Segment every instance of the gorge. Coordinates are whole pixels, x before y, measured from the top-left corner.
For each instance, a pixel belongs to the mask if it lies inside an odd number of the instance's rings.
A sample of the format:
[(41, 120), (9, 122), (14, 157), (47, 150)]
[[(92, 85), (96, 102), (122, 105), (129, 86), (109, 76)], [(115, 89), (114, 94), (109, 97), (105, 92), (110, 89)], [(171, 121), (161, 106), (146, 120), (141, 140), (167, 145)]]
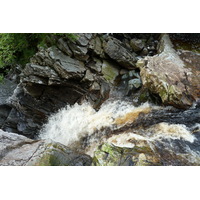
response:
[(0, 86), (0, 165), (10, 166), (15, 165), (36, 165), (101, 166), (121, 166), (200, 165), (200, 39), (199, 34), (147, 34), (125, 33), (99, 34), (79, 33), (75, 40), (62, 36), (56, 36), (56, 41), (54, 45), (47, 48), (40, 47), (37, 52), (24, 67), (18, 65), (8, 73)]

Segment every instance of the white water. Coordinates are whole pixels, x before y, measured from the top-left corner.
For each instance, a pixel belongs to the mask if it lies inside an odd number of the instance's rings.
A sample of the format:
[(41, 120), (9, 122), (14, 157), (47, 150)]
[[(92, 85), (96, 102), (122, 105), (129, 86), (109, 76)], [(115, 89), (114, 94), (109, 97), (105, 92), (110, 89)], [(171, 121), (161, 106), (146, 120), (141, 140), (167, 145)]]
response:
[(57, 113), (53, 115), (49, 118), (48, 123), (44, 126), (40, 132), (40, 136), (38, 136), (42, 139), (51, 139), (55, 141), (59, 142), (65, 145), (68, 145), (72, 143), (80, 140), (80, 138), (84, 137), (102, 129), (103, 128), (108, 127), (113, 128), (117, 120), (129, 113), (136, 111), (142, 112), (143, 109), (150, 108), (151, 106), (150, 104), (146, 103), (137, 108), (131, 104), (127, 102), (117, 101), (112, 102), (107, 102), (102, 105), (99, 111), (95, 111), (89, 103), (84, 103), (81, 105), (76, 104), (72, 106), (68, 106), (62, 109)]
[(134, 147), (134, 144), (131, 142), (129, 141), (134, 140), (147, 141), (152, 142), (157, 140), (168, 139), (182, 139), (189, 142), (194, 142), (195, 138), (195, 136), (191, 134), (187, 127), (185, 125), (179, 124), (170, 124), (162, 122), (162, 123), (157, 124), (146, 130), (145, 131), (145, 135), (141, 135), (142, 133), (135, 131), (133, 134), (133, 132), (118, 134), (120, 135), (114, 135), (107, 140), (108, 143), (111, 143), (117, 146), (124, 147), (130, 147), (130, 148)]
[[(148, 113), (152, 109), (161, 109), (161, 107), (153, 106), (148, 103), (146, 103), (138, 107), (134, 107), (132, 104), (118, 100), (119, 101), (108, 101), (104, 103), (101, 107), (99, 111), (94, 110), (89, 103), (83, 103), (82, 105), (76, 104), (72, 106), (68, 106), (62, 109), (57, 113), (53, 115), (49, 118), (48, 123), (44, 125), (40, 133), (40, 139), (51, 139), (57, 142), (59, 142), (67, 146), (81, 140), (81, 138), (92, 135), (93, 133), (98, 132), (104, 134), (103, 128), (109, 127), (112, 130), (117, 129), (125, 124), (133, 122), (138, 116), (138, 113)], [(194, 142), (195, 137), (185, 125), (181, 124), (170, 124), (162, 122), (163, 123), (156, 124), (145, 130), (136, 130), (133, 132), (126, 133), (122, 133), (118, 135), (113, 135), (109, 138), (105, 140), (105, 138), (101, 141), (111, 143), (117, 146), (133, 148), (135, 143), (131, 142), (135, 140), (140, 141), (147, 141), (148, 143), (152, 143), (158, 140), (162, 142), (162, 139), (182, 139), (189, 142)], [(85, 149), (86, 153), (92, 156), (99, 144), (99, 141), (95, 137), (90, 140), (89, 146)]]

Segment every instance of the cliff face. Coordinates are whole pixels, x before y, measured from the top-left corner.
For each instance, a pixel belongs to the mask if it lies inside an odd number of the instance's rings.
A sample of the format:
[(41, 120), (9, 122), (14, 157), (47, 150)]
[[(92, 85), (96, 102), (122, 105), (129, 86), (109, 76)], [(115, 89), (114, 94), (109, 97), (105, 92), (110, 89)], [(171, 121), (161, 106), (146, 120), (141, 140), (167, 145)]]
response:
[(137, 68), (136, 64), (138, 57), (155, 54), (157, 42), (157, 35), (147, 34), (140, 35), (139, 39), (137, 39), (138, 35), (130, 34), (77, 34), (78, 36), (75, 41), (64, 38), (57, 39), (56, 45), (47, 49), (40, 49), (22, 71), (20, 75), (20, 82), (13, 94), (6, 102), (12, 109), (2, 125), (4, 130), (20, 133), (29, 137), (34, 138), (37, 131), (46, 120), (49, 115), (68, 104), (72, 105), (76, 102), (80, 103), (85, 100), (91, 103), (93, 107), (98, 109), (102, 102), (109, 98), (110, 91), (116, 84), (119, 77)]
[[(199, 52), (193, 49), (193, 37), (185, 41), (188, 44), (183, 46), (181, 35), (155, 34), (85, 34), (77, 34), (77, 39), (73, 40), (63, 37), (57, 39), (54, 46), (46, 49), (40, 48), (37, 52), (20, 72), (21, 75), (10, 74), (9, 78), (19, 80), (17, 84), (9, 80), (5, 80), (0, 87), (0, 129), (5, 130), (0, 132), (2, 153), (0, 165), (91, 165), (92, 161), (94, 165), (199, 165), (199, 157), (194, 161), (188, 161), (187, 155), (191, 154), (193, 149), (199, 153), (199, 126), (200, 70), (199, 64), (200, 58)], [(51, 115), (67, 105), (73, 105), (76, 103), (81, 104), (80, 111), (85, 109), (84, 105), (92, 106), (86, 114), (95, 115), (88, 120), (82, 119), (88, 115), (82, 115), (77, 124), (78, 113), (70, 119), (62, 131), (64, 134), (70, 123), (75, 125), (74, 132), (79, 125), (81, 140), (74, 143), (73, 151), (62, 145), (53, 141), (41, 140), (36, 140), (38, 132)], [(146, 110), (135, 107), (146, 101), (161, 105), (171, 105), (178, 108), (189, 109), (185, 111), (169, 107), (154, 107)], [(90, 156), (83, 154), (91, 141), (97, 141), (97, 145), (102, 143), (94, 153), (93, 162)], [(109, 99), (113, 99), (109, 103), (109, 113), (106, 109), (102, 111), (103, 103)], [(87, 132), (88, 124), (93, 124), (94, 133), (91, 130), (91, 135), (85, 136)], [(118, 143), (122, 144), (124, 137), (129, 148), (117, 147)], [(116, 104), (114, 109), (111, 109), (115, 99), (119, 99), (122, 104)], [(97, 127), (102, 121), (106, 122), (107, 126)], [(116, 119), (111, 115), (116, 112), (120, 115)], [(56, 130), (62, 123), (58, 125), (53, 121)], [(82, 121), (86, 122), (82, 129), (80, 125)], [(12, 133), (18, 133), (25, 136), (20, 136)], [(189, 147), (188, 151), (181, 151)], [(18, 74), (20, 68), (16, 68)], [(197, 104), (191, 107), (195, 101)], [(113, 125), (113, 131), (109, 125)], [(152, 152), (151, 146), (155, 147)], [(182, 156), (177, 156), (180, 152)], [(153, 142), (150, 146), (149, 141)], [(80, 151), (78, 154), (75, 150)]]

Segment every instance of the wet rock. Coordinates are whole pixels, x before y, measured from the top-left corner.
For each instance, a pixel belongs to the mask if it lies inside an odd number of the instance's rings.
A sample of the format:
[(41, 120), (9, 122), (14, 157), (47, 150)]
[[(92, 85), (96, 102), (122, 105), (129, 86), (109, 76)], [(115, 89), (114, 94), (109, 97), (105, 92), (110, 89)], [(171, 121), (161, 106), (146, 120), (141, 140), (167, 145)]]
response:
[(0, 105), (0, 127), (1, 129), (9, 115), (10, 112), (12, 108), (10, 106), (4, 105)]
[(105, 43), (104, 50), (109, 56), (111, 58), (117, 62), (122, 66), (128, 69), (132, 69), (135, 68), (136, 58), (134, 54), (130, 52), (125, 48), (123, 47), (122, 42), (114, 38), (110, 38), (106, 44)]
[(128, 86), (129, 84), (130, 89), (137, 89), (141, 87), (142, 85), (142, 83), (140, 79), (132, 79), (128, 81)]
[(103, 76), (105, 79), (106, 80), (111, 83), (113, 84), (116, 78), (119, 74), (119, 70), (118, 66), (117, 66), (110, 62), (105, 60), (103, 60), (102, 71)]
[(12, 82), (13, 81), (7, 80), (9, 79), (4, 79), (4, 81), (0, 83), (0, 105), (3, 105), (7, 103), (7, 99), (11, 96), (12, 96), (12, 95), (14, 91), (17, 86), (17, 84)]
[(142, 50), (145, 46), (145, 42), (143, 40), (134, 38), (134, 40), (133, 38), (130, 42), (130, 45), (135, 53), (136, 52), (137, 52)]
[(8, 100), (10, 96), (12, 96), (13, 93), (17, 85), (17, 84), (12, 81), (8, 80), (9, 79), (4, 79), (3, 82), (0, 83), (0, 128), (4, 125), (5, 121), (8, 117), (11, 110), (11, 108), (8, 104)]
[(159, 49), (160, 54), (152, 57), (148, 57), (148, 64), (144, 67), (142, 67), (140, 73), (141, 77), (144, 87), (149, 89), (153, 93), (158, 94), (162, 100), (163, 104), (169, 104), (178, 107), (186, 108), (192, 105), (193, 102), (198, 100), (199, 98), (200, 83), (199, 80), (199, 68), (191, 68), (191, 66), (187, 65), (184, 61), (177, 53), (173, 48), (170, 40), (168, 35), (164, 34), (160, 42), (160, 51)]
[(83, 87), (84, 83), (77, 84), (76, 82), (70, 81), (71, 82), (64, 85), (57, 85), (53, 86), (33, 84), (28, 83), (26, 84), (20, 84), (16, 89), (13, 94), (9, 99), (8, 104), (14, 109), (5, 122), (3, 129), (7, 131), (13, 131), (17, 133), (20, 133), (27, 136), (27, 137), (34, 138), (43, 123), (45, 123), (49, 115), (57, 111), (68, 104), (72, 105), (76, 102), (83, 96), (87, 93), (87, 89)]
[(116, 146), (112, 144), (104, 143), (103, 145), (99, 147), (99, 149), (95, 151), (93, 159), (93, 165), (98, 166), (133, 166), (137, 165), (142, 166), (160, 165), (160, 161), (158, 157), (154, 153), (148, 145), (146, 146), (134, 146), (133, 148), (121, 147)]
[(25, 166), (29, 165), (34, 166), (32, 165), (41, 166), (82, 166), (91, 164), (91, 159), (89, 156), (82, 154), (78, 154), (62, 144), (51, 141), (41, 140), (32, 140), (22, 136), (12, 133), (5, 132), (0, 129), (0, 166)]

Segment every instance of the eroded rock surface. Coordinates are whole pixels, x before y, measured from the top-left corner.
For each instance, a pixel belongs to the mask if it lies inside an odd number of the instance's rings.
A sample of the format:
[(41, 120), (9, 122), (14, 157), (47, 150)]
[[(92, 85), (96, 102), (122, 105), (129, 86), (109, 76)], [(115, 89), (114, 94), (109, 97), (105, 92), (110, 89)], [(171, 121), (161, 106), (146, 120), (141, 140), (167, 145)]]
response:
[(0, 129), (0, 166), (26, 166), (28, 165), (35, 166), (80, 166), (91, 165), (91, 158), (88, 156), (83, 154), (79, 154), (71, 150), (62, 144), (51, 141), (39, 140), (32, 140), (20, 135), (12, 133), (5, 132)]
[[(149, 89), (153, 93), (158, 94), (162, 100), (163, 104), (169, 104), (178, 107), (186, 108), (190, 106), (199, 99), (200, 92), (200, 85), (199, 66), (193, 65), (192, 61), (188, 65), (187, 60), (187, 56), (185, 52), (177, 53), (175, 50), (167, 34), (164, 34), (160, 42), (160, 54), (152, 57), (147, 57), (148, 63), (146, 66), (142, 67), (140, 73), (144, 87)], [(199, 60), (199, 55), (195, 54), (198, 58)], [(189, 61), (191, 59), (188, 57)]]

